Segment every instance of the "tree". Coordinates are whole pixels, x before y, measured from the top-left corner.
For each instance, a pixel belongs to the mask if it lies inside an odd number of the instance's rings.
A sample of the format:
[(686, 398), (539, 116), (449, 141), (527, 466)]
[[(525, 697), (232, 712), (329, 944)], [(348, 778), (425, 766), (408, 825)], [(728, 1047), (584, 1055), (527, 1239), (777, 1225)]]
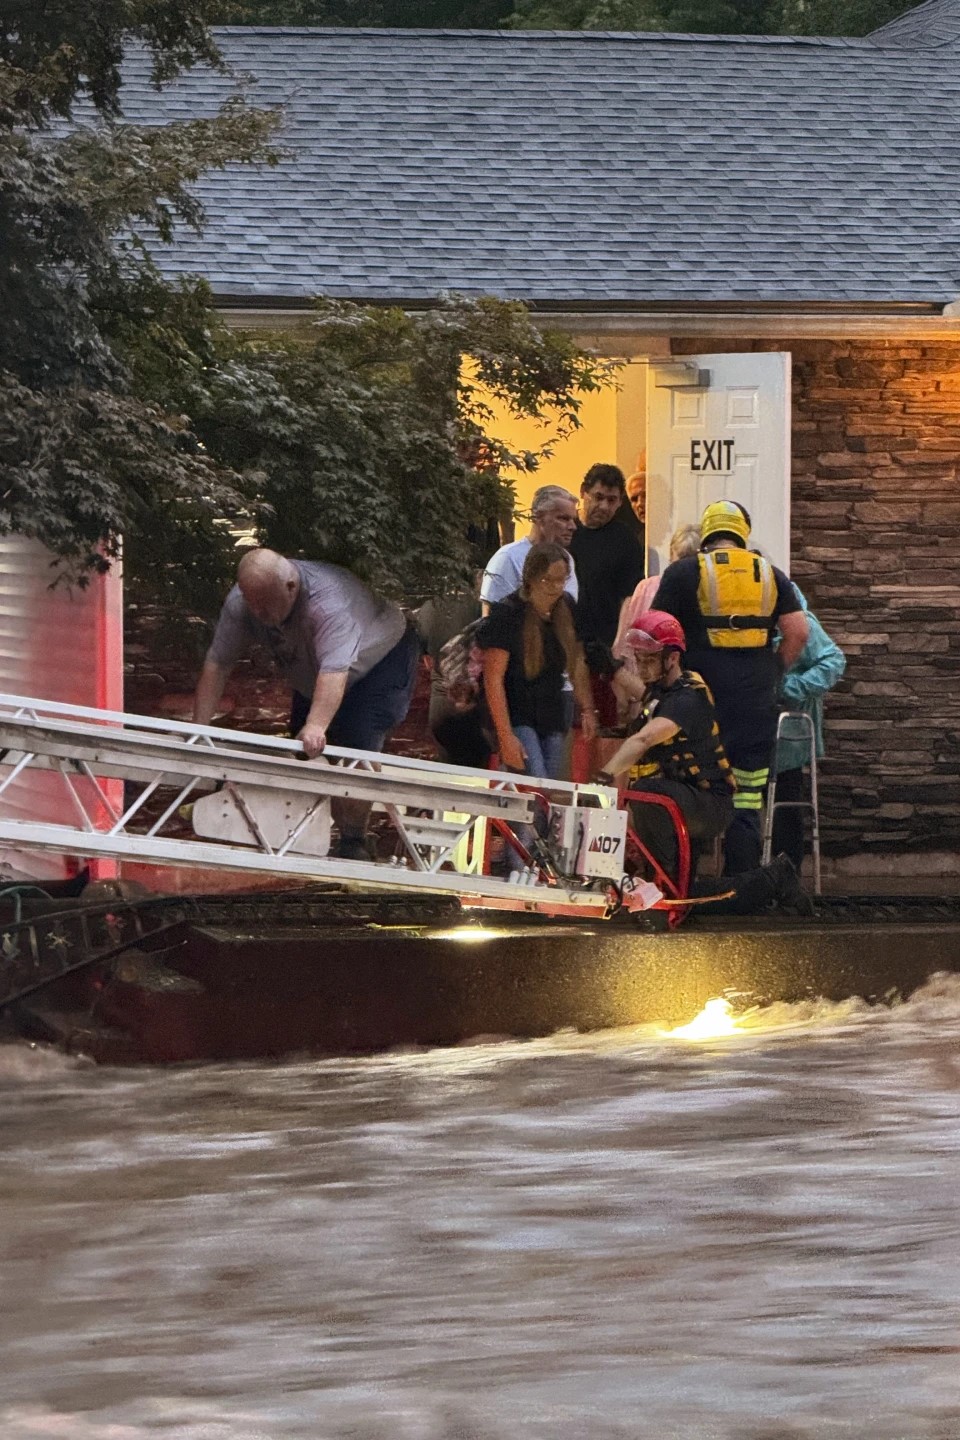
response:
[(424, 28), (496, 28), (506, 12), (511, 9), (511, 0), (222, 0), (216, 15), (221, 23), (236, 24)]
[[(56, 9), (17, 2), (5, 9), (0, 41), (0, 300), (5, 320), (0, 336), (0, 526), (41, 539), (61, 561), (63, 576), (81, 582), (116, 556), (121, 535), (163, 537), (172, 550), (187, 534), (190, 544), (221, 543), (217, 519), (249, 508), (243, 480), (212, 464), (186, 419), (133, 392), (130, 374), (103, 326), (103, 311), (123, 312), (132, 328), (147, 321), (144, 298), (159, 289), (142, 237), (149, 231), (168, 236), (176, 221), (198, 224), (200, 212), (187, 187), (204, 169), (234, 159), (267, 160), (274, 121), (234, 101), (214, 120), (141, 131), (115, 122), (122, 45), (138, 41), (152, 50), (157, 81), (183, 64), (218, 61), (209, 34), (178, 0), (107, 0), (92, 23), (84, 0), (64, 0)], [(72, 113), (79, 98), (86, 103), (90, 123), (55, 132), (51, 122)]]
[(839, 35), (858, 36), (868, 34), (915, 7), (900, 0), (783, 0), (783, 28), (785, 32), (810, 35)]
[(514, 13), (502, 22), (510, 29), (581, 29), (663, 31), (685, 33), (801, 34), (863, 35), (912, 7), (899, 0), (515, 0)]
[(545, 445), (575, 426), (582, 394), (606, 382), (611, 368), (582, 353), (566, 337), (542, 334), (519, 303), (449, 299), (419, 314), (319, 300), (309, 339), (274, 337), (266, 341), (224, 336), (219, 339), (220, 363), (186, 398), (205, 446), (229, 465), (254, 471), (266, 509), (256, 530), (262, 540), (285, 553), (301, 553), (340, 562), (391, 593), (424, 597), (462, 581), (477, 561), (468, 544), (468, 529), (511, 512), (514, 492), (503, 471), (534, 469), (543, 451), (515, 453), (492, 433), (487, 396), (493, 396), (515, 414), (542, 418)]
[[(170, 239), (179, 225), (203, 226), (203, 215), (190, 186), (206, 169), (238, 161), (270, 162), (277, 117), (260, 114), (235, 97), (215, 119), (138, 129), (119, 119), (120, 63), (125, 44), (149, 47), (158, 84), (185, 64), (221, 64), (197, 5), (185, 0), (104, 0), (91, 24), (86, 0), (61, 0), (56, 9), (15, 1), (0, 30), (0, 306), (0, 531), (34, 535), (53, 551), (66, 578), (79, 581), (110, 564), (123, 540), (126, 578), (135, 593), (209, 611), (232, 568), (237, 527), (293, 552), (343, 560), (390, 590), (443, 588), (464, 570), (468, 522), (503, 509), (511, 492), (496, 468), (506, 457), (472, 382), (461, 378), (461, 355), (474, 354), (479, 373), (516, 413), (554, 415), (552, 432), (576, 424), (577, 388), (603, 383), (604, 371), (566, 341), (540, 335), (521, 306), (448, 302), (420, 317), (321, 304), (310, 342), (237, 337), (225, 329), (202, 280), (165, 283), (151, 261), (150, 245)], [(534, 467), (535, 454), (515, 460)]]
[(912, 7), (901, 0), (218, 0), (217, 19), (230, 24), (460, 28), (499, 28), (557, 30), (666, 31), (683, 33), (863, 35), (872, 31)]
[[(460, 584), (477, 562), (467, 532), (511, 511), (515, 493), (504, 472), (533, 470), (559, 437), (576, 427), (582, 395), (612, 380), (612, 367), (583, 353), (565, 336), (540, 333), (522, 304), (449, 298), (418, 314), (319, 299), (308, 335), (247, 336), (230, 332), (214, 314), (205, 284), (194, 282), (142, 297), (142, 310), (154, 316), (146, 329), (124, 309), (111, 325), (111, 340), (128, 365), (138, 394), (157, 396), (171, 413), (187, 412), (204, 453), (245, 478), (258, 505), (248, 527), (258, 540), (281, 551), (342, 563), (387, 593), (420, 598)], [(137, 540), (134, 585), (138, 598), (175, 600), (183, 584), (180, 568), (170, 566), (168, 537), (148, 531)], [(490, 396), (514, 414), (541, 418), (544, 442), (536, 451), (515, 452), (491, 432)], [(227, 573), (222, 564), (213, 568), (211, 581), (221, 587)], [(204, 533), (198, 556), (211, 539)]]
[(6, 125), (28, 120), (38, 125), (52, 113), (67, 116), (79, 95), (87, 95), (100, 113), (115, 114), (120, 83), (120, 64), (125, 46), (132, 42), (144, 44), (152, 54), (156, 83), (172, 78), (179, 70), (202, 61), (219, 64), (218, 52), (207, 27), (212, 0), (98, 0), (95, 7), (82, 0), (58, 0), (57, 5), (37, 4), (30, 0), (5, 0), (0, 21), (0, 64), (3, 68)]

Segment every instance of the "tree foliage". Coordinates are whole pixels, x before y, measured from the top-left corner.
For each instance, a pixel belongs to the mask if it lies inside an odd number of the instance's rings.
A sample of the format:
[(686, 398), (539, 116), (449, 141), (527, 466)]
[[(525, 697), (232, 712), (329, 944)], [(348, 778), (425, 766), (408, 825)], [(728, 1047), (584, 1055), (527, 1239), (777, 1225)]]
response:
[(902, 0), (219, 0), (218, 18), (226, 23), (276, 25), (515, 28), (522, 29), (568, 30), (592, 29), (702, 33), (863, 35), (912, 8)]
[(220, 23), (233, 24), (419, 28), (496, 28), (507, 11), (511, 10), (511, 0), (220, 0), (216, 14)]
[(749, 34), (864, 35), (913, 7), (902, 0), (514, 0), (513, 10), (502, 22), (510, 29), (581, 29), (655, 31), (679, 33)]
[[(134, 394), (130, 374), (104, 326), (105, 314), (123, 309), (134, 327), (147, 321), (143, 301), (153, 269), (143, 241), (146, 233), (168, 234), (176, 223), (198, 224), (202, 218), (188, 184), (209, 167), (231, 159), (270, 160), (269, 137), (275, 121), (234, 102), (215, 120), (146, 131), (115, 120), (119, 59), (124, 39), (152, 47), (158, 80), (175, 64), (215, 59), (209, 38), (178, 3), (107, 4), (90, 24), (87, 5), (64, 0), (57, 8), (8, 4), (0, 34), (0, 302), (6, 323), (0, 329), (0, 529), (38, 537), (61, 559), (63, 575), (80, 581), (116, 556), (121, 535), (151, 534), (173, 545), (185, 528), (192, 537), (217, 536), (217, 517), (250, 508), (244, 480), (213, 464), (185, 416), (169, 413), (151, 397)], [(51, 123), (72, 111), (78, 98), (86, 102), (93, 123), (66, 130)], [(122, 31), (113, 23), (112, 10), (129, 22)]]
[[(533, 469), (557, 438), (576, 426), (583, 394), (611, 380), (611, 368), (578, 350), (565, 336), (542, 333), (519, 303), (448, 298), (420, 314), (320, 300), (308, 333), (265, 336), (232, 334), (214, 317), (205, 285), (185, 283), (175, 292), (163, 286), (151, 302), (155, 319), (145, 330), (120, 314), (113, 328), (113, 342), (126, 359), (140, 394), (161, 396), (170, 412), (186, 411), (206, 454), (245, 477), (258, 504), (249, 526), (260, 541), (284, 552), (341, 562), (385, 591), (412, 597), (438, 593), (461, 581), (475, 562), (468, 531), (511, 512), (514, 492), (504, 473)], [(543, 443), (536, 451), (515, 452), (494, 434), (491, 398), (511, 414), (541, 419)], [(149, 534), (140, 540), (139, 583), (180, 579), (163, 568), (163, 555)]]
[(150, 255), (183, 224), (201, 229), (204, 217), (191, 184), (207, 170), (233, 162), (272, 163), (276, 116), (251, 111), (238, 95), (214, 118), (143, 129), (122, 123), (119, 61), (127, 43), (149, 47), (158, 85), (186, 64), (220, 64), (198, 0), (102, 0), (92, 17), (86, 0), (61, 0), (53, 7), (8, 0), (0, 31), (0, 443), (0, 533), (15, 531), (38, 538), (58, 556), (63, 576), (81, 582), (124, 550), (125, 572), (134, 592), (209, 610), (232, 568), (237, 527), (288, 552), (349, 563), (384, 588), (423, 594), (451, 583), (467, 565), (467, 525), (508, 507), (511, 491), (499, 477), (502, 461), (533, 468), (536, 455), (510, 456), (494, 436), (476, 383), (460, 372), (463, 353), (475, 356), (475, 374), (515, 413), (552, 417), (543, 440), (577, 423), (578, 393), (605, 381), (603, 369), (562, 339), (540, 335), (522, 306), (449, 300), (420, 316), (320, 303), (308, 339), (239, 337), (225, 329), (202, 280), (164, 281)]
[(30, 119), (37, 123), (51, 112), (67, 116), (79, 94), (88, 95), (96, 109), (107, 116), (116, 112), (120, 81), (120, 65), (125, 45), (136, 41), (151, 50), (156, 84), (173, 77), (179, 70), (202, 61), (219, 65), (219, 55), (207, 26), (215, 0), (95, 0), (58, 0), (55, 4), (26, 0), (4, 0), (0, 21), (0, 64), (8, 97), (14, 103), (7, 122)]
[(513, 10), (502, 22), (508, 28), (525, 29), (666, 31), (675, 33), (864, 35), (913, 7), (900, 0), (514, 0)]
[(787, 33), (811, 35), (842, 35), (857, 36), (869, 34), (916, 6), (899, 0), (784, 0), (782, 29)]

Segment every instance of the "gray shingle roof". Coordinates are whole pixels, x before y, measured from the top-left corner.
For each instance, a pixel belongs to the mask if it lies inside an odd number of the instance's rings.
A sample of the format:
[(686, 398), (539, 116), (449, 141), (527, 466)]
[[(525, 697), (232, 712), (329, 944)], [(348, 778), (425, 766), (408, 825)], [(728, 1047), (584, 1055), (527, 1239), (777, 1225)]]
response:
[(960, 40), (960, 6), (956, 0), (926, 0), (926, 2), (908, 11), (871, 34), (870, 39), (881, 45), (896, 44), (907, 46), (933, 46)]
[[(254, 77), (253, 102), (284, 107), (287, 159), (273, 169), (230, 168), (198, 186), (210, 220), (204, 237), (185, 235), (160, 257), (166, 270), (200, 272), (225, 297), (429, 298), (446, 289), (568, 304), (724, 301), (948, 301), (960, 293), (960, 71), (954, 51), (908, 49), (893, 35), (855, 41), (576, 33), (370, 31), (226, 28), (217, 37), (231, 66)], [(231, 90), (229, 79), (205, 69), (192, 71), (159, 94), (150, 86), (147, 59), (132, 56), (122, 99), (127, 120), (150, 123), (211, 114)]]

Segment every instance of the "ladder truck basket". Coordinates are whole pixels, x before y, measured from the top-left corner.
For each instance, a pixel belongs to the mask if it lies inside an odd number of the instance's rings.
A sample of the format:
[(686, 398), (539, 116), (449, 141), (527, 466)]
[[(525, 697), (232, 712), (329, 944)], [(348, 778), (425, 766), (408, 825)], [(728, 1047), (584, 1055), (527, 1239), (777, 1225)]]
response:
[(688, 909), (681, 903), (689, 898), (692, 875), (692, 850), (688, 828), (680, 807), (670, 797), (652, 792), (625, 790), (619, 797), (625, 804), (654, 805), (664, 812), (673, 828), (677, 861), (676, 875), (668, 874), (654, 855), (643, 843), (633, 827), (628, 825), (628, 837), (631, 848), (640, 854), (653, 873), (655, 883), (663, 893), (661, 899), (652, 906), (641, 906), (637, 908), (668, 908), (671, 929), (681, 923)]

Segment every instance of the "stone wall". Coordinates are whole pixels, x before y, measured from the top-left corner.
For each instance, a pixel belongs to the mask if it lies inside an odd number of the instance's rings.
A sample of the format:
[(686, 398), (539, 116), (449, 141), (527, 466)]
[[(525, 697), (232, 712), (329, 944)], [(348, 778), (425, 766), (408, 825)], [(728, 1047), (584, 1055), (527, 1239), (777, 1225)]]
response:
[(674, 342), (674, 353), (746, 350), (791, 350), (793, 358), (792, 572), (824, 625), (848, 655), (847, 675), (827, 701), (827, 759), (823, 764), (821, 808), (825, 854), (858, 858), (859, 868), (960, 869), (960, 345), (947, 342), (857, 341), (719, 342), (715, 339)]

